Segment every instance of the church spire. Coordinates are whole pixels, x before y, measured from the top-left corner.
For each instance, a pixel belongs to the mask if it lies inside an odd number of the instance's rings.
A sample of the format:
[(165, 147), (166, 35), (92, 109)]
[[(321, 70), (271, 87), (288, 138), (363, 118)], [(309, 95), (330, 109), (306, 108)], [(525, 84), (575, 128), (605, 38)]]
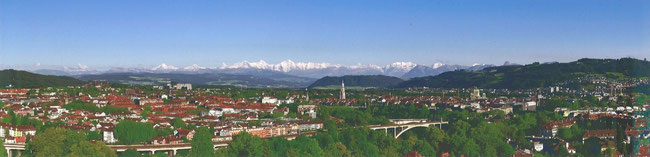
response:
[(305, 88), (306, 94), (306, 102), (309, 102), (309, 93), (308, 88)]
[(341, 83), (340, 100), (341, 99), (346, 99), (345, 91), (345, 87), (343, 79)]

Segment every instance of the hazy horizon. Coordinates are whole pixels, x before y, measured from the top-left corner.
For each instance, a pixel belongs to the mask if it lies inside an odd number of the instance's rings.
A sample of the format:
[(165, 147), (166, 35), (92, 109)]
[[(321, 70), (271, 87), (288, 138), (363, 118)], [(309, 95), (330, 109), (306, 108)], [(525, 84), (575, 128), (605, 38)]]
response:
[[(148, 69), (163, 65), (172, 66), (181, 70), (186, 67), (197, 65), (203, 68), (212, 69), (227, 69), (231, 66), (247, 62), (252, 63), (258, 63), (264, 60), (257, 61), (242, 61), (231, 64), (222, 63), (222, 65), (216, 66), (209, 66), (193, 63), (195, 64), (182, 65), (177, 65), (165, 63), (162, 63), (154, 65), (137, 64), (133, 65), (124, 65), (126, 66), (112, 65), (101, 66), (94, 65), (92, 66), (80, 64), (58, 65), (34, 64), (31, 65), (27, 64), (22, 64), (10, 65), (0, 64), (0, 70), (8, 69), (25, 70), (31, 71), (36, 70), (62, 70), (66, 69), (71, 70), (82, 70), (105, 71), (109, 70), (112, 68), (127, 68), (144, 69)], [(431, 67), (435, 64), (441, 63), (443, 65), (453, 65), (468, 66), (485, 65), (500, 66), (508, 64), (512, 64), (521, 65), (531, 64), (535, 62), (542, 63), (549, 63), (553, 62), (566, 63), (566, 62), (552, 61), (536, 61), (528, 63), (522, 63), (510, 61), (505, 61), (500, 64), (472, 63), (474, 64), (459, 64), (438, 62), (429, 64), (412, 63), (425, 66)], [(381, 67), (391, 65), (389, 64), (384, 65), (382, 64), (354, 64), (350, 65), (346, 64), (340, 64), (325, 62), (319, 62), (322, 63), (328, 63), (334, 66), (379, 66)], [(291, 61), (295, 63), (320, 63), (318, 62), (308, 62), (288, 60), (283, 61)], [(589, 58), (592, 59), (621, 59), (619, 58)], [(276, 65), (282, 63), (280, 62), (273, 63), (264, 61), (268, 64)], [(620, 58), (633, 58), (643, 60), (647, 58), (623, 57)], [(396, 61), (395, 63), (406, 62), (410, 62), (408, 61)], [(577, 60), (567, 61), (568, 62), (577, 61)], [(588, 58), (587, 56), (582, 58)]]
[(271, 2), (173, 1), (159, 2), (137, 1), (108, 1), (100, 2), (78, 1), (0, 1), (0, 56), (3, 60), (0, 66), (5, 67), (44, 65), (61, 66), (122, 67), (155, 66), (163, 63), (180, 67), (196, 64), (207, 67), (213, 67), (245, 61), (255, 62), (261, 60), (271, 63), (278, 63), (284, 60), (349, 65), (385, 65), (395, 62), (412, 62), (424, 65), (431, 65), (435, 63), (470, 65), (475, 63), (500, 65), (507, 61), (522, 64), (537, 62), (568, 62), (583, 58), (613, 58), (630, 57), (642, 59), (650, 56), (650, 1), (633, 1), (489, 1), (428, 1), (406, 2), (364, 1), (343, 3), (339, 1), (275, 1)]

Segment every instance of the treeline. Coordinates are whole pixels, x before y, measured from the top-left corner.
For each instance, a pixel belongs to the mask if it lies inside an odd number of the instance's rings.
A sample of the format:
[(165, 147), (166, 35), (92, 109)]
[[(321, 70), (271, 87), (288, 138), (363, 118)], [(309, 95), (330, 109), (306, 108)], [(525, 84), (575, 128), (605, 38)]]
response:
[(58, 76), (42, 75), (29, 72), (25, 71), (9, 69), (7, 70), (0, 70), (0, 88), (4, 88), (9, 85), (12, 85), (12, 88), (35, 88), (54, 87), (71, 86), (76, 85), (80, 85), (85, 82), (71, 77), (62, 76)]
[(609, 101), (605, 99), (601, 100), (598, 100), (598, 98), (591, 96), (592, 97), (588, 97), (577, 99), (572, 99), (560, 97), (556, 97), (549, 99), (543, 100), (539, 103), (544, 105), (542, 105), (538, 106), (538, 110), (554, 111), (557, 108), (566, 108), (570, 109), (575, 110), (586, 107), (615, 107), (619, 105), (615, 102)]
[[(451, 123), (441, 129), (435, 127), (423, 128), (415, 128), (403, 134), (399, 140), (393, 141), (399, 144), (390, 147), (380, 144), (376, 147), (384, 153), (379, 156), (390, 154), (400, 156), (409, 151), (414, 150), (426, 156), (438, 156), (448, 152), (453, 156), (508, 156), (513, 154), (516, 148), (523, 148), (532, 149), (532, 143), (525, 138), (526, 135), (534, 135), (538, 133), (540, 126), (548, 122), (562, 119), (562, 115), (552, 112), (545, 111), (535, 112), (520, 112), (508, 119), (503, 111), (496, 110), (480, 113), (471, 112), (466, 110), (455, 111), (439, 110), (430, 110), (425, 107), (420, 107), (413, 105), (390, 105), (386, 106), (371, 106), (364, 110), (358, 110), (342, 107), (320, 107), (319, 112), (319, 120), (324, 121), (326, 131), (313, 137), (320, 141), (335, 141), (339, 137), (348, 150), (353, 150), (349, 144), (344, 141), (348, 138), (357, 138), (367, 135), (366, 137), (380, 137), (375, 134), (382, 134), (389, 142), (395, 139), (381, 131), (369, 131), (365, 134), (344, 129), (337, 133), (338, 128), (350, 128), (349, 126), (368, 124), (380, 124), (389, 118), (393, 119), (404, 118), (423, 118), (436, 121), (442, 119)], [(345, 119), (341, 124), (325, 118), (330, 117)], [(369, 143), (382, 143), (370, 140)], [(321, 144), (321, 149), (328, 145)], [(510, 143), (505, 141), (510, 138)], [(354, 137), (343, 137), (350, 135)]]
[(44, 132), (40, 133), (32, 140), (27, 143), (26, 151), (23, 151), (22, 156), (34, 156), (38, 157), (53, 156), (85, 156), (108, 157), (117, 157), (116, 152), (109, 148), (102, 142), (91, 142), (87, 139), (87, 135), (82, 132), (79, 132), (62, 128), (47, 128)]
[(94, 104), (90, 103), (86, 103), (80, 100), (76, 100), (74, 101), (69, 103), (63, 106), (63, 108), (70, 110), (86, 110), (94, 113), (103, 112), (108, 114), (113, 113), (129, 113), (131, 112), (127, 109), (129, 108), (116, 107), (112, 105), (107, 105), (103, 107), (98, 107)]
[[(323, 120), (325, 126), (323, 130), (310, 137), (300, 136), (290, 141), (280, 138), (274, 138), (267, 140), (263, 140), (258, 137), (245, 133), (235, 136), (228, 148), (216, 151), (217, 156), (402, 156), (410, 151), (415, 151), (425, 156), (439, 156), (446, 152), (453, 156), (512, 156), (516, 147), (524, 147), (523, 141), (528, 143), (525, 147), (529, 148), (533, 146), (525, 138), (523, 132), (537, 130), (537, 119), (544, 121), (551, 121), (542, 112), (538, 116), (532, 113), (523, 117), (530, 117), (534, 119), (516, 119), (512, 121), (504, 122), (503, 113), (493, 112), (481, 114), (457, 111), (446, 114), (446, 118), (453, 119), (463, 119), (452, 122), (450, 126), (445, 126), (443, 130), (435, 126), (424, 128), (415, 128), (403, 134), (396, 140), (392, 135), (392, 131), (376, 130), (366, 129), (363, 125), (382, 123), (377, 119), (387, 119), (380, 115), (374, 116), (367, 111), (362, 111), (341, 107), (321, 107), (319, 111), (319, 120)], [(505, 139), (518, 135), (517, 142), (507, 143)], [(342, 122), (337, 122), (328, 118), (330, 116), (338, 118), (348, 117)], [(495, 117), (488, 120), (481, 120), (486, 116)], [(408, 110), (404, 112), (413, 112), (418, 110)], [(491, 121), (501, 121), (496, 123)]]
[[(228, 148), (215, 152), (220, 156), (401, 156), (411, 151), (415, 151), (425, 156), (438, 156), (448, 152), (451, 156), (509, 156), (514, 154), (514, 149), (518, 147), (532, 148), (532, 144), (525, 139), (526, 132), (532, 133), (536, 131), (540, 123), (550, 121), (556, 118), (548, 118), (549, 113), (527, 114), (522, 117), (511, 120), (506, 120), (503, 113), (495, 111), (480, 114), (464, 111), (429, 112), (426, 108), (412, 106), (408, 106), (403, 110), (397, 110), (404, 113), (388, 112), (397, 108), (384, 106), (362, 111), (344, 107), (333, 107), (323, 106), (318, 110), (319, 114), (317, 121), (323, 121), (325, 129), (310, 137), (301, 136), (291, 141), (278, 138), (273, 138), (269, 140), (263, 140), (246, 133), (235, 136)], [(365, 128), (366, 125), (390, 123), (385, 116), (389, 114), (397, 114), (393, 118), (428, 118), (432, 114), (439, 114), (445, 119), (455, 119), (450, 126), (446, 126), (442, 129), (433, 126), (426, 128), (414, 128), (401, 135), (398, 140), (392, 136), (392, 131), (372, 130)], [(510, 143), (505, 142), (508, 137), (517, 140)], [(342, 122), (335, 122), (331, 117), (345, 120)], [(399, 117), (405, 115), (414, 115), (406, 117)]]
[(401, 156), (412, 150), (426, 156), (436, 156), (437, 153), (436, 148), (437, 144), (433, 145), (430, 143), (438, 143), (442, 135), (442, 131), (434, 127), (426, 129), (427, 132), (436, 132), (431, 134), (430, 138), (418, 138), (411, 136), (406, 140), (399, 141), (381, 131), (374, 131), (364, 128), (347, 128), (340, 130), (333, 128), (310, 137), (304, 136), (299, 136), (293, 140), (275, 137), (268, 140), (261, 139), (258, 137), (245, 132), (241, 133), (235, 137), (227, 149), (221, 149), (216, 151), (216, 156), (258, 156), (269, 157), (276, 156), (280, 157), (323, 156)]
[[(129, 120), (121, 120), (116, 126), (114, 130), (114, 135), (118, 140), (118, 144), (124, 144), (128, 145), (133, 144), (141, 144), (148, 143), (156, 136), (166, 136), (171, 135), (173, 129), (169, 128), (161, 129), (155, 129), (152, 123), (146, 122), (137, 122)], [(175, 119), (172, 124), (178, 128), (188, 128), (188, 125), (185, 125), (184, 122), (182, 124), (177, 121), (181, 119)]]
[(343, 80), (345, 85), (349, 87), (381, 87), (385, 88), (392, 87), (404, 81), (399, 78), (390, 76), (378, 75), (345, 75), (347, 76), (335, 77), (328, 76), (320, 79), (311, 84), (308, 88), (324, 87), (333, 86), (340, 86)]
[(650, 84), (643, 84), (645, 85), (640, 85), (636, 87), (631, 88), (631, 90), (638, 93), (642, 93), (648, 95), (650, 95)]
[(586, 74), (598, 74), (613, 79), (648, 77), (650, 76), (650, 63), (646, 61), (630, 58), (624, 58), (620, 59), (582, 59), (568, 63), (555, 63), (545, 64), (535, 63), (521, 66), (519, 65), (494, 67), (487, 68), (477, 71), (460, 70), (456, 71), (446, 72), (436, 76), (423, 77), (411, 79), (400, 84), (398, 87), (419, 87), (462, 88), (470, 88), (474, 87), (483, 88), (494, 88), (525, 89), (543, 87), (552, 85), (556, 83), (566, 81), (577, 78)]
[(389, 120), (386, 116), (378, 115), (373, 115), (371, 112), (367, 111), (358, 110), (346, 107), (338, 106), (320, 106), (317, 112), (318, 112), (317, 117), (318, 115), (317, 121), (326, 122), (331, 122), (330, 116), (336, 118), (345, 120), (342, 123), (332, 124), (340, 127), (363, 126), (381, 124), (390, 124)]

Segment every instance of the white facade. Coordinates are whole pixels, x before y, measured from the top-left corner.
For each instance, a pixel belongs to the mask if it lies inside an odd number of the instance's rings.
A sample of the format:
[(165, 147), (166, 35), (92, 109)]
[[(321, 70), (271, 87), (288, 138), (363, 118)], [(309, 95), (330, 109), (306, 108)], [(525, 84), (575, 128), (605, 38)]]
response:
[(535, 151), (540, 152), (542, 151), (544, 147), (542, 143), (535, 143), (534, 146)]
[(215, 109), (209, 110), (207, 114), (209, 116), (216, 116), (218, 117), (223, 115), (223, 110), (219, 108), (217, 108)]
[(526, 102), (526, 105), (529, 106), (536, 106), (536, 102), (532, 101), (528, 102)]
[(179, 83), (175, 85), (174, 88), (179, 90), (181, 89), (190, 90), (192, 89), (192, 85), (189, 83)]
[(113, 134), (113, 131), (103, 131), (103, 141), (107, 142), (108, 143), (113, 143), (117, 142), (117, 138), (116, 140)]
[(261, 103), (276, 104), (277, 106), (278, 102), (278, 99), (270, 97), (264, 97), (261, 99)]

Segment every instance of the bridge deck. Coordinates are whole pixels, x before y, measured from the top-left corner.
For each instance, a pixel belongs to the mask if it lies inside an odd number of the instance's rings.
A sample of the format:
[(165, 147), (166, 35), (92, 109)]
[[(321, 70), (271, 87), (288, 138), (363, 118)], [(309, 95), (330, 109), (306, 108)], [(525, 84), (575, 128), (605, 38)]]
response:
[(368, 128), (373, 129), (382, 129), (389, 128), (402, 127), (415, 126), (432, 125), (444, 124), (448, 124), (448, 122), (446, 121), (433, 121), (433, 122), (415, 123), (401, 124), (383, 125), (369, 125)]
[[(139, 151), (168, 151), (172, 150), (191, 149), (191, 143), (180, 143), (178, 144), (162, 144), (158, 145), (146, 144), (124, 145), (106, 145), (110, 148), (119, 152), (124, 151), (127, 149), (135, 149)], [(13, 143), (5, 143), (4, 145), (6, 149), (11, 150), (25, 150), (25, 144)], [(227, 146), (230, 140), (226, 141), (212, 142), (216, 147), (223, 147)], [(286, 135), (282, 137), (290, 139), (297, 137), (301, 135), (296, 134), (294, 135)], [(306, 132), (301, 134), (309, 136), (316, 134), (316, 132)]]

